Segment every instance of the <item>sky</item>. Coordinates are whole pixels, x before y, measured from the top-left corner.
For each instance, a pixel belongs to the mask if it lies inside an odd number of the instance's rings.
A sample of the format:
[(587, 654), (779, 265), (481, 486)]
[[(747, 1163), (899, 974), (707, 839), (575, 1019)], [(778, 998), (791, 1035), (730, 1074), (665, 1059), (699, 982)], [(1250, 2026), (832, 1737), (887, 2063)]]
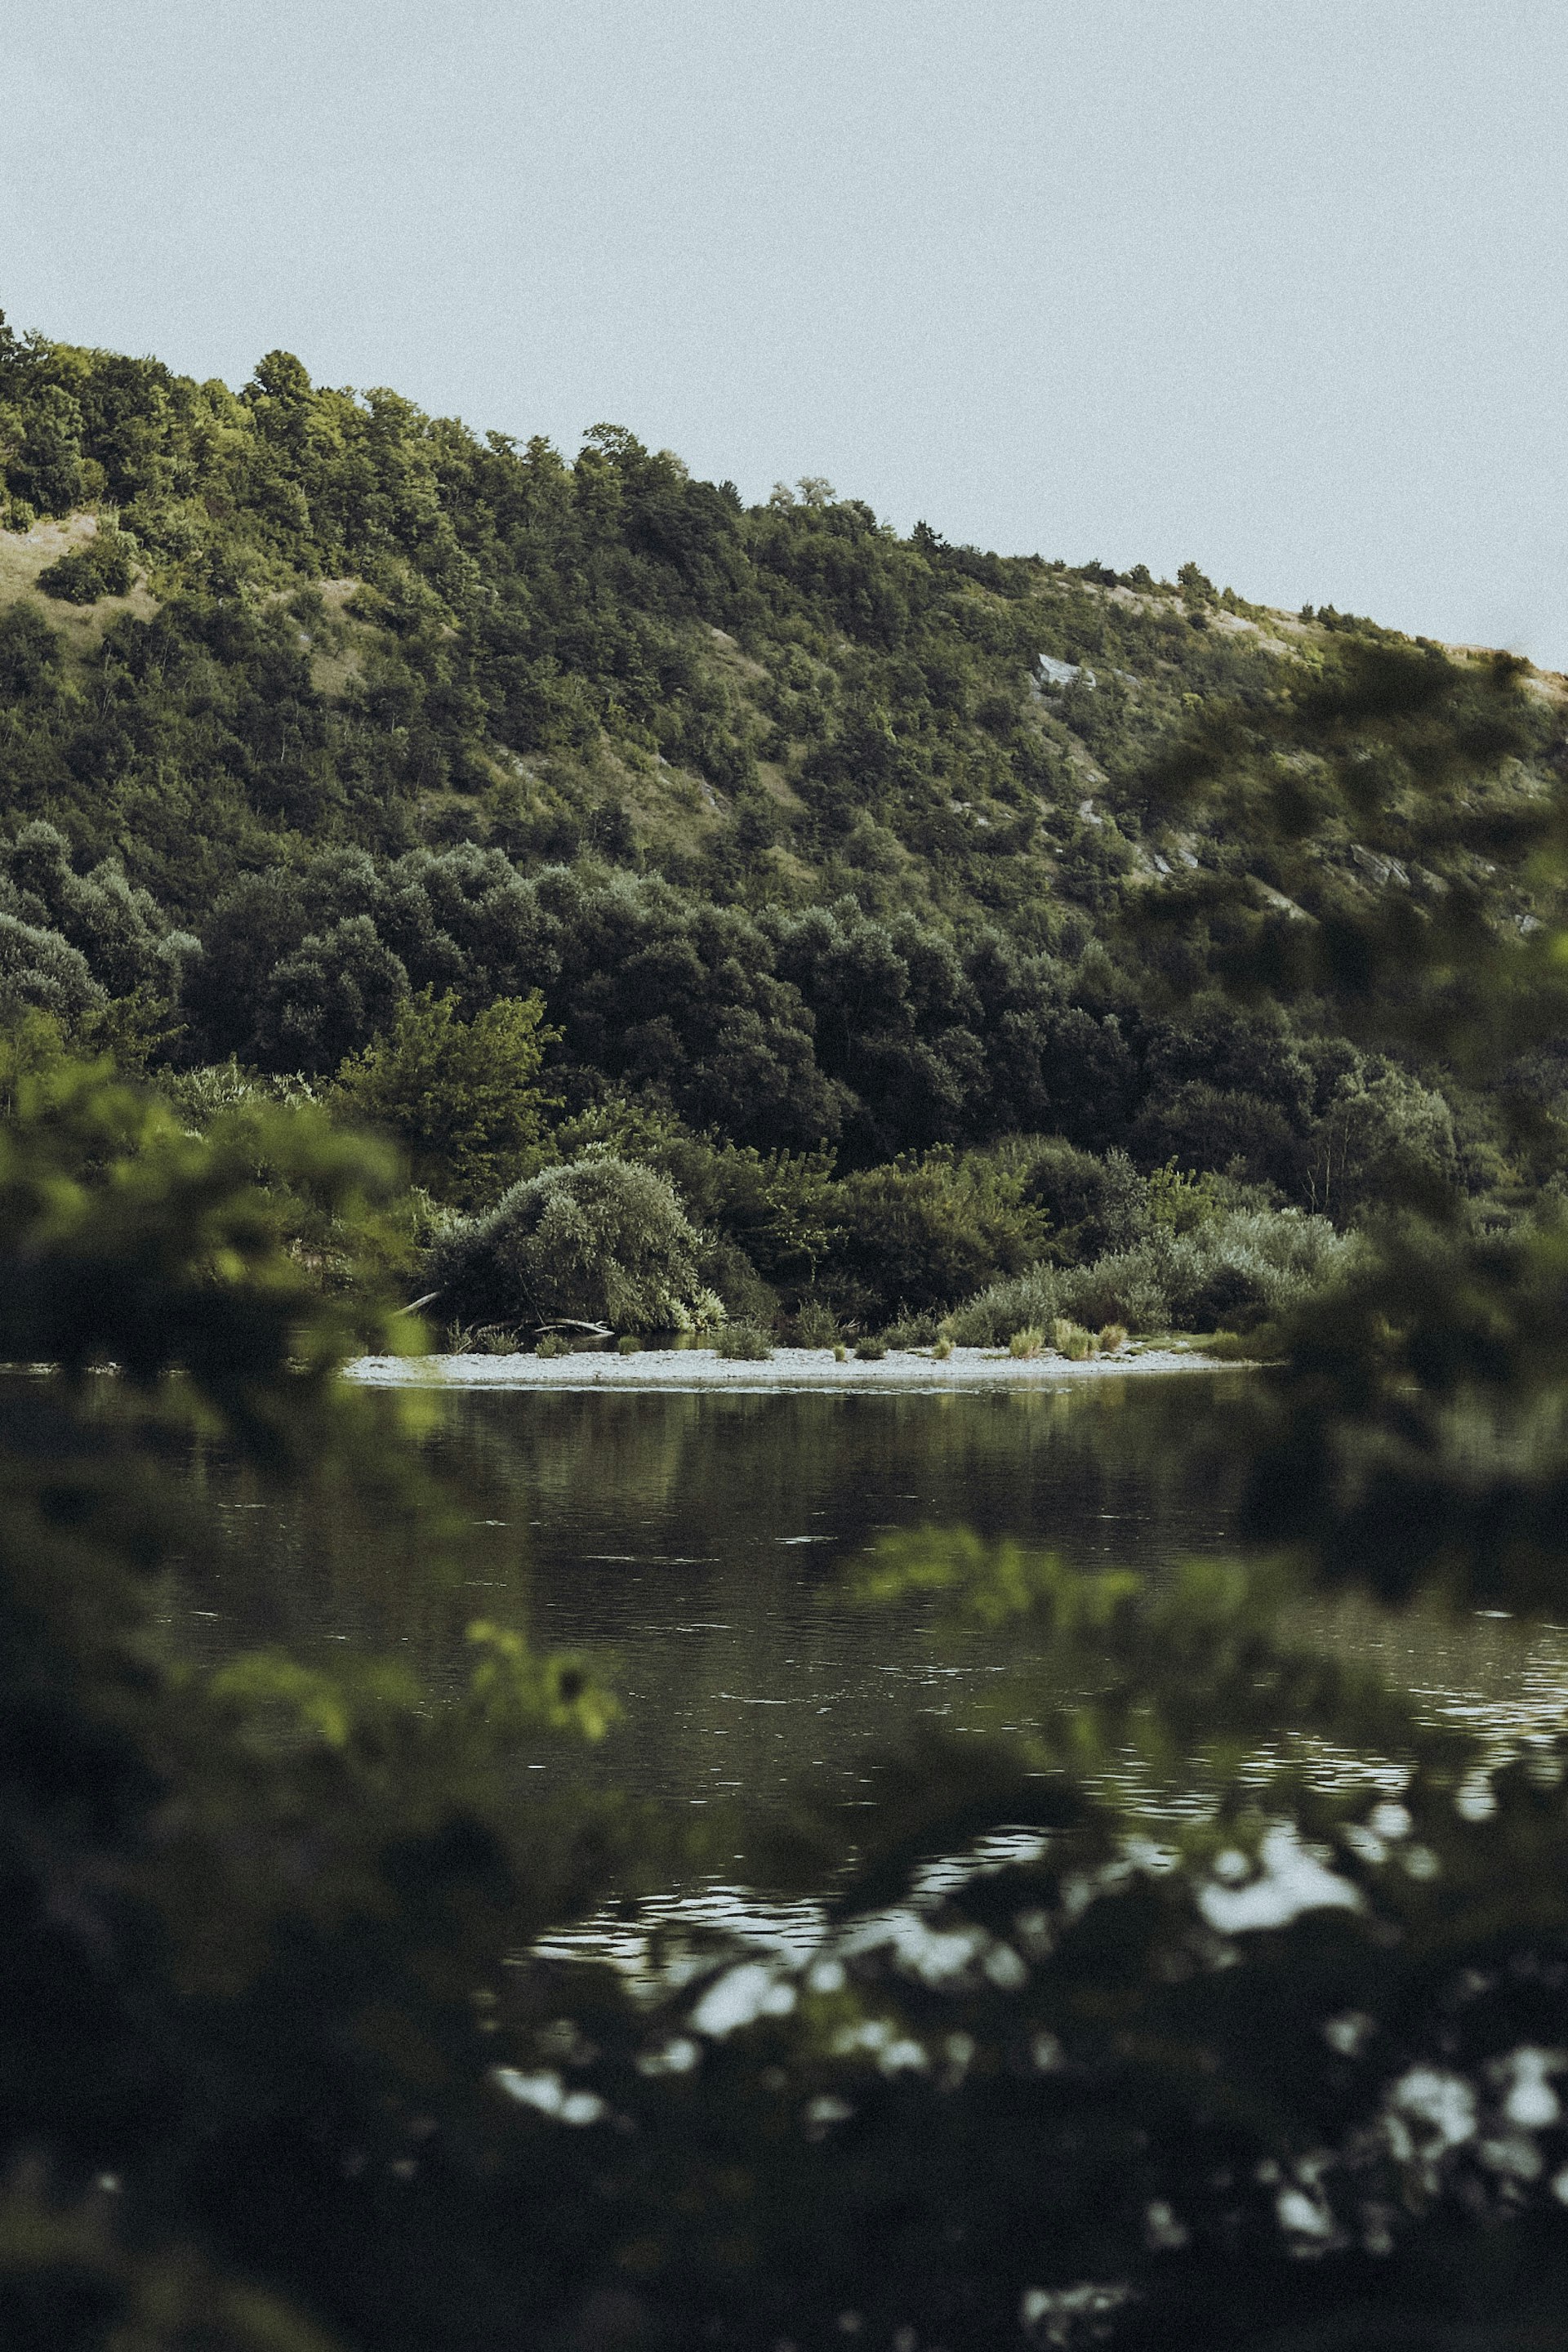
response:
[(0, 304), (15, 327), (163, 358), (181, 372), (242, 383), (264, 351), (291, 349), (319, 381), (395, 388), (479, 429), (547, 434), (570, 454), (593, 423), (614, 421), (757, 499), (777, 481), (820, 475), (904, 530), (921, 517), (950, 540), (1173, 574), (1185, 559), (1259, 602), (1331, 604), (1441, 639), (1505, 645), (1568, 669), (1568, 6), (1560, 0), (96, 0), (69, 6), (0, 8)]

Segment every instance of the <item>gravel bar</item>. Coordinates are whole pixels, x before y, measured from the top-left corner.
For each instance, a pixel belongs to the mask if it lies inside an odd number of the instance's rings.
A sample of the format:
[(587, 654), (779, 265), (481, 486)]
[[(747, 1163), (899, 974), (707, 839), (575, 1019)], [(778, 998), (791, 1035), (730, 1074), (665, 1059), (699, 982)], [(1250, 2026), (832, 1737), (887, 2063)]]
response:
[(584, 1351), (545, 1359), (531, 1354), (360, 1358), (345, 1366), (345, 1377), (365, 1385), (572, 1391), (609, 1388), (630, 1391), (734, 1389), (763, 1391), (841, 1389), (930, 1391), (1060, 1387), (1078, 1381), (1141, 1374), (1226, 1370), (1231, 1367), (1193, 1349), (1133, 1343), (1112, 1354), (1074, 1362), (1053, 1352), (1025, 1360), (978, 1348), (958, 1348), (943, 1361), (925, 1351), (889, 1349), (883, 1359), (836, 1360), (831, 1349), (782, 1349), (764, 1360), (732, 1360), (699, 1347), (620, 1353)]

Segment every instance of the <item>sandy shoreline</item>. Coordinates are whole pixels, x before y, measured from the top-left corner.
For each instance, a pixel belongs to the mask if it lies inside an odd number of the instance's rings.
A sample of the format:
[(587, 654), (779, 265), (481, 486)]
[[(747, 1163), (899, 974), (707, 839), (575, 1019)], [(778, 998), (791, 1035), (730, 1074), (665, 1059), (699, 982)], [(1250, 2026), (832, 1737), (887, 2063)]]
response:
[(344, 1366), (344, 1377), (364, 1385), (531, 1390), (862, 1390), (945, 1391), (963, 1390), (1050, 1388), (1133, 1374), (1223, 1370), (1233, 1368), (1193, 1350), (1135, 1343), (1113, 1355), (1074, 1362), (1055, 1354), (1018, 1360), (994, 1350), (959, 1347), (942, 1362), (922, 1350), (889, 1350), (883, 1360), (836, 1361), (830, 1349), (782, 1349), (762, 1362), (728, 1360), (702, 1349), (644, 1350), (629, 1355), (587, 1352), (542, 1359), (531, 1354), (361, 1358)]

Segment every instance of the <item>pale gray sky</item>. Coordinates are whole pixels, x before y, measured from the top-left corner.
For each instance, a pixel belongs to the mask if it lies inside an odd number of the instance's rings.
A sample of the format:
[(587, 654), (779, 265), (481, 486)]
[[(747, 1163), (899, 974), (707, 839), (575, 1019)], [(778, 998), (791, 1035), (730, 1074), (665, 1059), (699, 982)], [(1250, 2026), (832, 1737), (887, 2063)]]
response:
[(98, 0), (26, 9), (0, 7), (0, 302), (16, 325), (163, 357), (181, 370), (242, 382), (263, 350), (290, 347), (321, 380), (395, 386), (479, 428), (548, 433), (570, 451), (591, 423), (617, 421), (755, 499), (777, 478), (821, 473), (905, 529), (920, 515), (952, 539), (1167, 572), (1190, 555), (1220, 582), (1272, 603), (1331, 602), (1432, 635), (1505, 643), (1568, 667), (1568, 476), (1562, 391), (1568, 368), (1568, 8), (1563, 0)]

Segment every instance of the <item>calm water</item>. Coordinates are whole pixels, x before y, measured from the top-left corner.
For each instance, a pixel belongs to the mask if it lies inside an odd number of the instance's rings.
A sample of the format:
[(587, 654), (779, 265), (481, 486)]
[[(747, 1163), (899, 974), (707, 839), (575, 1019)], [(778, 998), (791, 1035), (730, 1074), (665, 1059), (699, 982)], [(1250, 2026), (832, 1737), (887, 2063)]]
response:
[[(216, 1456), (192, 1465), (196, 1533), (167, 1592), (166, 1619), (178, 1644), (209, 1658), (263, 1642), (325, 1658), (340, 1644), (401, 1653), (437, 1688), (463, 1672), (465, 1627), (476, 1615), (530, 1628), (542, 1643), (587, 1651), (616, 1684), (625, 1722), (597, 1755), (545, 1750), (533, 1770), (596, 1774), (685, 1805), (766, 1804), (797, 1776), (824, 1777), (840, 1803), (856, 1803), (865, 1747), (923, 1719), (977, 1724), (1018, 1657), (1016, 1641), (931, 1643), (916, 1613), (859, 1612), (834, 1596), (839, 1570), (886, 1530), (957, 1524), (1056, 1546), (1075, 1561), (1161, 1571), (1179, 1555), (1231, 1544), (1237, 1480), (1225, 1446), (1225, 1401), (1238, 1375), (1101, 1380), (1053, 1391), (956, 1395), (452, 1391), (438, 1400), (431, 1455), (458, 1506), (448, 1572), (434, 1580), (398, 1521), (328, 1496), (283, 1507)], [(1391, 1618), (1342, 1604), (1315, 1621), (1322, 1639), (1352, 1643), (1436, 1707), (1462, 1706), (1503, 1729), (1561, 1720), (1568, 1681), (1568, 1635), (1494, 1619)], [(1030, 1705), (1049, 1703), (1049, 1659)]]

